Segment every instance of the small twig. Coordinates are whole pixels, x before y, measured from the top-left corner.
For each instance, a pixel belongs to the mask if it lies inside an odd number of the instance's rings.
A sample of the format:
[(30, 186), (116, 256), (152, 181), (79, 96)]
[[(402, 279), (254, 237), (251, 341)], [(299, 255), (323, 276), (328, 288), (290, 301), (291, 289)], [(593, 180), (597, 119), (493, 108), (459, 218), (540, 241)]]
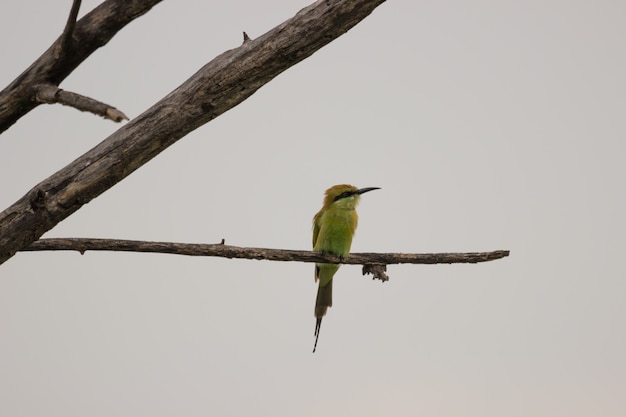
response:
[(81, 0), (73, 0), (73, 2), (67, 22), (63, 32), (61, 36), (61, 41), (58, 45), (55, 51), (55, 58), (58, 59), (62, 56), (68, 54), (73, 44), (72, 39), (73, 33), (76, 25), (77, 17), (81, 4)]
[(488, 252), (458, 253), (407, 254), (401, 253), (353, 253), (343, 259), (335, 255), (309, 251), (259, 248), (247, 248), (221, 244), (196, 244), (165, 242), (154, 242), (127, 240), (79, 238), (49, 238), (36, 241), (21, 251), (37, 251), (74, 250), (83, 253), (88, 250), (105, 251), (145, 252), (197, 256), (204, 256), (279, 261), (314, 262), (362, 265), (376, 266), (394, 264), (437, 264), (470, 263), (484, 262), (499, 259), (509, 255), (509, 251), (503, 250)]
[(89, 112), (98, 115), (116, 122), (120, 122), (123, 120), (129, 120), (126, 115), (114, 107), (82, 95), (64, 90), (52, 84), (40, 84), (35, 87), (37, 101), (48, 104), (57, 103), (69, 106), (79, 110)]
[(244, 30), (243, 35), (243, 44), (244, 44), (250, 41), (251, 39)]

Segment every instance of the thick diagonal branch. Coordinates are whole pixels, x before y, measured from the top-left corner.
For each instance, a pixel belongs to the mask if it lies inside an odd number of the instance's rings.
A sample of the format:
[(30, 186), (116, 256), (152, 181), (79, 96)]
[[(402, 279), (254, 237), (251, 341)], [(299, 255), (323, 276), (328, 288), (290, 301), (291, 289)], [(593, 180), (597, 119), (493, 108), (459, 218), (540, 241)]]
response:
[(188, 133), (242, 102), (258, 89), (283, 71), (301, 61), (346, 32), (371, 13), (383, 0), (321, 0), (300, 11), (292, 18), (263, 35), (217, 57), (180, 86), (141, 115), (132, 120), (90, 151), (36, 186), (23, 197), (0, 214), (0, 264), (31, 243), (91, 200), (110, 188)]

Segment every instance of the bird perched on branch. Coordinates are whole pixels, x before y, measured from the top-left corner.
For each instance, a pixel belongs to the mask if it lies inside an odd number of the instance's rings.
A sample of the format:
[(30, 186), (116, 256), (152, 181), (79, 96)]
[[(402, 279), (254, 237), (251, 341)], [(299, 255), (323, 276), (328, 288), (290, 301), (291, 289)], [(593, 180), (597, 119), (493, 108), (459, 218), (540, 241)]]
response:
[[(313, 249), (318, 252), (334, 254), (342, 258), (349, 254), (353, 236), (357, 227), (358, 217), (355, 209), (359, 202), (361, 194), (380, 188), (372, 187), (359, 189), (351, 185), (343, 184), (334, 186), (325, 191), (323, 206), (313, 219)], [(340, 265), (332, 264), (316, 263), (315, 268), (315, 281), (319, 283), (315, 307), (316, 326), (314, 335), (315, 341), (313, 352), (315, 352), (318, 340), (322, 319), (332, 304), (332, 280)]]

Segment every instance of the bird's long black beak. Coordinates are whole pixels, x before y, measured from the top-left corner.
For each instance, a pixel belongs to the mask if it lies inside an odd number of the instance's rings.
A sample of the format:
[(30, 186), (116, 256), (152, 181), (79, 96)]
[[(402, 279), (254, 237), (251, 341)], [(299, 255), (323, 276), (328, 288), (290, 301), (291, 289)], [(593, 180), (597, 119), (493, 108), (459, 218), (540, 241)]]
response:
[(359, 189), (353, 193), (359, 195), (373, 190), (377, 190), (381, 188), (379, 187), (369, 187), (365, 188)]

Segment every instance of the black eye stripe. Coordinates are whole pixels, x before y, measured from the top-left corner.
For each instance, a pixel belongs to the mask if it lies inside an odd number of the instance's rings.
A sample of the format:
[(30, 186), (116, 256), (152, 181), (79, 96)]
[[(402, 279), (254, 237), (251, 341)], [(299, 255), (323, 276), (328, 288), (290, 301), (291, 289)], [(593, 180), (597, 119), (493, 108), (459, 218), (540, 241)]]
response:
[(344, 198), (348, 197), (354, 194), (353, 192), (347, 191), (346, 191), (335, 197), (333, 201), (337, 201)]

